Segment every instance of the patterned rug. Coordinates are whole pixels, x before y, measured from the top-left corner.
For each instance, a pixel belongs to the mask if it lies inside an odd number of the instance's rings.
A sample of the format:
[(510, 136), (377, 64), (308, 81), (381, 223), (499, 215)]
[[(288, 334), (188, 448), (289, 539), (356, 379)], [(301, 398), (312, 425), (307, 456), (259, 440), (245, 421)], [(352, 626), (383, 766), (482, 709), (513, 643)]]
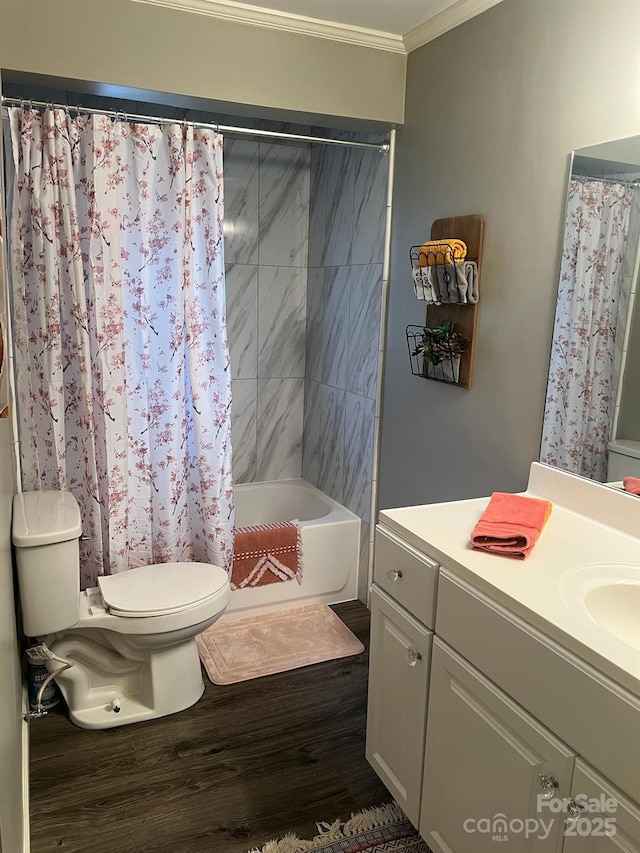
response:
[(318, 835), (312, 840), (301, 840), (290, 833), (280, 840), (269, 841), (261, 848), (254, 848), (248, 853), (432, 853), (429, 848), (406, 818), (395, 802), (358, 812), (344, 823), (337, 821), (331, 824), (325, 823), (318, 823)]

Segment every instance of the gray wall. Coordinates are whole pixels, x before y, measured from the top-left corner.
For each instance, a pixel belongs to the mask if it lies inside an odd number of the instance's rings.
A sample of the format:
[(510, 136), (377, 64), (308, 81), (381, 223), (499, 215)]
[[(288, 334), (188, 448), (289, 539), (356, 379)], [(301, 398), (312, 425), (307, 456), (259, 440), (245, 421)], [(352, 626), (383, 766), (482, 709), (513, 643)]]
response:
[[(379, 506), (385, 507), (479, 496), (495, 490), (519, 490), (525, 486), (530, 462), (538, 458), (555, 302), (570, 150), (640, 132), (640, 4), (634, 0), (504, 0), (500, 4), (409, 55), (405, 126), (399, 130), (395, 187), (391, 284), (385, 371)], [(404, 331), (407, 324), (424, 322), (424, 309), (414, 298), (407, 255), (409, 247), (427, 238), (433, 219), (477, 212), (485, 217), (485, 244), (473, 389), (468, 391), (410, 376)]]
[(303, 462), (303, 477), (362, 518), (361, 597), (366, 597), (366, 591), (378, 376), (378, 356), (380, 333), (388, 157), (373, 151), (313, 146), (311, 162), (311, 204), (309, 226), (309, 264), (307, 298), (307, 320)]
[(234, 23), (179, 10), (121, 0), (59, 0), (54, 4), (43, 4), (37, 0), (0, 0), (0, 55), (3, 69), (101, 84), (98, 94), (117, 94), (108, 88), (122, 86), (215, 102), (236, 108), (249, 105), (279, 111), (280, 119), (284, 110), (321, 116), (337, 116), (364, 121), (392, 123), (403, 119), (406, 55), (318, 38)]

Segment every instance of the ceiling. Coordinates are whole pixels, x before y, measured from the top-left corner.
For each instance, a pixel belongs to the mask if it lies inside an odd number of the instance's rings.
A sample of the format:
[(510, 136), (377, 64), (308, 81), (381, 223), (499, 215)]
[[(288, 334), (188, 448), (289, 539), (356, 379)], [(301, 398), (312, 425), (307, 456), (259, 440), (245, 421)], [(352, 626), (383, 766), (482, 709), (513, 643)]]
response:
[(254, 0), (250, 3), (237, 0), (132, 0), (141, 3), (163, 6), (244, 24), (298, 33), (406, 54), (481, 13), (502, 0)]

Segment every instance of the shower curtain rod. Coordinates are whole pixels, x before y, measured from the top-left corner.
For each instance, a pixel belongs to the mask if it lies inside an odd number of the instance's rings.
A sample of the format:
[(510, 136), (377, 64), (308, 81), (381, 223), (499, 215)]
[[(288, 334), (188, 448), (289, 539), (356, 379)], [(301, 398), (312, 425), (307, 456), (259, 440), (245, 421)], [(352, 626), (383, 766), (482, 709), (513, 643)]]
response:
[(632, 180), (619, 179), (614, 177), (592, 176), (586, 175), (572, 174), (571, 179), (581, 182), (588, 181), (593, 181), (605, 183), (618, 184), (624, 186), (637, 188), (640, 187), (640, 179), (630, 179)]
[(234, 135), (258, 136), (273, 139), (283, 139), (346, 147), (376, 150), (386, 155), (389, 150), (389, 142), (377, 143), (359, 142), (311, 136), (307, 135), (239, 127), (220, 124), (214, 124), (155, 116), (149, 116), (131, 113), (124, 111), (106, 110), (36, 101), (29, 99), (23, 99), (8, 97), (2, 97), (2, 105), (34, 108), (52, 108), (79, 113), (105, 115), (116, 118), (158, 124), (169, 124), (184, 123), (203, 128)]

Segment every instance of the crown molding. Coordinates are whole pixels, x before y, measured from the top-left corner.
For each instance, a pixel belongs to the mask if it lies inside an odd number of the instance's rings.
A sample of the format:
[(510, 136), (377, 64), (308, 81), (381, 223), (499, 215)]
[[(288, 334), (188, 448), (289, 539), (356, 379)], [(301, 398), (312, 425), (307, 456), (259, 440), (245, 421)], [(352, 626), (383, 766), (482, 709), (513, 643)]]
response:
[(134, 2), (174, 9), (212, 17), (241, 24), (313, 36), (370, 48), (405, 54), (406, 50), (402, 36), (371, 29), (321, 20), (263, 8), (227, 0), (129, 0)]
[(457, 0), (459, 1), (407, 33), (403, 39), (405, 48), (408, 53), (424, 45), (492, 7), (503, 0)]

